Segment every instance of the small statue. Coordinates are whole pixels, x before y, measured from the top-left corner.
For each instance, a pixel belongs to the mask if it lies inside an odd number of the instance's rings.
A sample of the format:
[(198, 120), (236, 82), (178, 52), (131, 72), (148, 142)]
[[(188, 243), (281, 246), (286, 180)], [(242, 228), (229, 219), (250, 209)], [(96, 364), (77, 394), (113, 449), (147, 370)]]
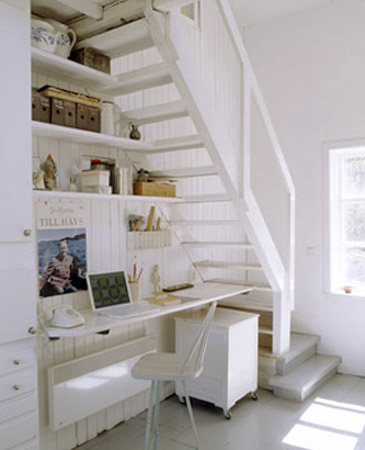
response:
[(57, 167), (55, 162), (50, 154), (49, 154), (46, 159), (41, 166), (41, 168), (44, 172), (44, 178), (45, 188), (48, 190), (56, 190), (57, 188), (56, 178), (57, 174)]
[(141, 139), (141, 134), (139, 130), (138, 131), (138, 126), (133, 124), (131, 121), (128, 125), (131, 131), (130, 132), (129, 137), (130, 139), (139, 140)]
[(154, 293), (155, 295), (161, 292), (161, 281), (159, 273), (159, 265), (157, 264), (155, 264), (152, 268), (151, 280), (153, 284), (154, 289)]

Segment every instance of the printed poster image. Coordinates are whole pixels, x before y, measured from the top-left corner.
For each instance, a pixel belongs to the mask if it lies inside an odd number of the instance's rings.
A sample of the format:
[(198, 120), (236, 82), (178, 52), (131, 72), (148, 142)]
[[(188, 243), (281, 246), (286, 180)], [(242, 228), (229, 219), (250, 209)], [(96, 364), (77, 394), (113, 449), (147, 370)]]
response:
[(87, 285), (85, 276), (86, 270), (86, 228), (81, 228), (69, 229), (46, 229), (38, 230), (37, 238), (38, 242), (39, 280), (39, 292), (40, 296), (45, 297), (69, 293), (73, 293), (79, 290), (87, 290)]
[(87, 252), (86, 225), (87, 209), (83, 201), (72, 199), (52, 199), (38, 199), (36, 206), (37, 218), (38, 269), (39, 281), (39, 296), (46, 297), (71, 293), (81, 290), (87, 290), (86, 276), (87, 266)]

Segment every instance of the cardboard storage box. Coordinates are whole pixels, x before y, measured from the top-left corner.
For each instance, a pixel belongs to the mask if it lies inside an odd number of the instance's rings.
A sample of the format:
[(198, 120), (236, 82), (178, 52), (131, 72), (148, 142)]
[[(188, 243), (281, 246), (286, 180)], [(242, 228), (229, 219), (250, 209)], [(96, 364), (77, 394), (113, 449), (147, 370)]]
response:
[(76, 127), (82, 129), (90, 131), (100, 132), (100, 109), (78, 103), (76, 109)]
[(82, 186), (84, 187), (97, 186), (108, 186), (109, 184), (110, 178), (110, 174), (109, 170), (88, 170), (82, 172)]
[(110, 74), (110, 58), (94, 49), (86, 47), (72, 52), (71, 59), (84, 65), (91, 68)]
[(51, 98), (51, 124), (62, 125), (62, 127), (65, 123), (64, 108), (64, 100), (59, 99), (55, 98)]
[(135, 182), (133, 185), (133, 189), (134, 195), (152, 196), (163, 197), (176, 197), (176, 186), (172, 184), (168, 184), (151, 182)]
[(68, 127), (76, 127), (76, 103), (71, 101), (65, 100), (64, 103), (64, 125)]
[(32, 94), (32, 120), (37, 121), (50, 123), (50, 99), (39, 92), (33, 89)]

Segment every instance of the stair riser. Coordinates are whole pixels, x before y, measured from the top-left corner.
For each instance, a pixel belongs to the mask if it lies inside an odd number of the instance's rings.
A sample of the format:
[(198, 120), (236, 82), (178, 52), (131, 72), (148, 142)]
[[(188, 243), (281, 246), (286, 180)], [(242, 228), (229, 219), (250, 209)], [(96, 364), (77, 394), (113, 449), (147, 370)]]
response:
[(301, 391), (295, 391), (281, 387), (274, 387), (273, 392), (276, 397), (282, 398), (287, 400), (291, 400), (295, 401), (302, 402), (311, 395), (311, 394), (328, 381), (336, 374), (337, 370), (337, 366), (335, 366), (327, 373), (312, 385), (309, 389)]
[(287, 363), (283, 361), (279, 360), (277, 362), (277, 374), (280, 375), (285, 375), (289, 373), (291, 371), (298, 367), (304, 362), (316, 354), (317, 354), (317, 344), (316, 344), (311, 347), (302, 352), (302, 353)]

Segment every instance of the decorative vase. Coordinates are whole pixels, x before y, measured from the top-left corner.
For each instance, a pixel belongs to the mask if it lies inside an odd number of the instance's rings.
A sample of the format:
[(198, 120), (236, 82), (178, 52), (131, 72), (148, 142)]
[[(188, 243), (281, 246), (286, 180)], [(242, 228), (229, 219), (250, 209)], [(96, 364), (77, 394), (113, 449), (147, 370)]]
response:
[(129, 126), (131, 130), (129, 136), (130, 139), (139, 140), (141, 139), (141, 134), (139, 130), (138, 131), (138, 126), (131, 123), (130, 122)]

